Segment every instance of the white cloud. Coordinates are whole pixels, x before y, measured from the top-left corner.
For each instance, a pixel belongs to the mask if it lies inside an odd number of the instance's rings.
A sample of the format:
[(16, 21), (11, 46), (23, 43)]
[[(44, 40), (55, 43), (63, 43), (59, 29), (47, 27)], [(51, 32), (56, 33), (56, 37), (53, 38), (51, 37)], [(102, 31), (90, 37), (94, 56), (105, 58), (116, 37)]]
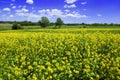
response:
[(11, 9), (9, 8), (3, 8), (3, 11), (11, 11)]
[(17, 6), (12, 6), (13, 9), (17, 8), (15, 7)]
[(25, 16), (31, 18), (35, 18), (39, 17), (39, 15), (31, 13), (15, 13), (19, 16)]
[(77, 1), (78, 0), (65, 0), (66, 3), (71, 4)]
[(98, 18), (99, 17), (103, 16), (101, 14), (97, 14)]
[(80, 4), (84, 5), (88, 3), (87, 2), (83, 2)]
[(50, 9), (52, 10), (46, 9), (41, 10), (37, 11), (41, 14), (39, 15), (45, 15), (49, 17), (57, 16), (58, 17), (67, 17), (80, 18), (86, 18), (87, 16), (86, 15), (82, 15), (75, 11), (71, 12), (69, 11), (71, 10), (66, 10), (62, 11), (58, 9)]
[(63, 19), (69, 19), (74, 18), (75, 19), (84, 18), (88, 17), (85, 15), (81, 15), (79, 12), (75, 11), (71, 11), (67, 9), (66, 10), (54, 9), (42, 9), (35, 12), (34, 11), (34, 10), (30, 12), (27, 12), (30, 10), (25, 9), (27, 10), (24, 9), (20, 9), (22, 10), (16, 10), (16, 14), (14, 14), (22, 19), (31, 20), (35, 20), (36, 21), (40, 20), (41, 17), (44, 16), (48, 17), (50, 20), (53, 20), (57, 18), (57, 17), (61, 17)]
[(71, 13), (66, 14), (66, 17), (70, 17), (77, 18), (86, 18), (88, 16), (84, 15), (82, 15), (79, 13), (74, 11)]
[(33, 0), (26, 0), (26, 3), (31, 4), (35, 3), (34, 2)]
[(64, 8), (75, 8), (77, 6), (74, 4), (70, 4), (72, 5), (64, 5)]
[(55, 9), (50, 9), (52, 10), (48, 9), (41, 9), (43, 10), (38, 10), (38, 13), (40, 13), (40, 15), (49, 17), (56, 16), (62, 16), (63, 12), (61, 10)]
[(66, 12), (70, 12), (70, 10), (63, 10)]
[(20, 9), (15, 11), (18, 13), (25, 13), (29, 11), (28, 9), (24, 8)]
[(11, 17), (13, 17), (13, 15), (8, 16)]
[(63, 12), (60, 10), (56, 9), (52, 9), (48, 14), (51, 16), (62, 16)]
[(38, 10), (38, 12), (42, 14), (43, 13), (49, 12), (51, 10), (47, 9), (41, 9), (43, 10)]
[(23, 20), (29, 20), (27, 21), (33, 20), (31, 21), (36, 21), (40, 20), (41, 15), (33, 14), (35, 13), (16, 13), (16, 16), (21, 16), (19, 17), (23, 19), (21, 20), (25, 19)]

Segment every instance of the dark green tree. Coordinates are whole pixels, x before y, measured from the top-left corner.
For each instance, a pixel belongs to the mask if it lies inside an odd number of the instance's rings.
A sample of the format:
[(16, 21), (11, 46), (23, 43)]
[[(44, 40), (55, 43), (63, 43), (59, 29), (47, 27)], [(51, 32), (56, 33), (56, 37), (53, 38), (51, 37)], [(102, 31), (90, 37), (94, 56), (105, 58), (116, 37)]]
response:
[(44, 28), (48, 26), (49, 26), (50, 22), (48, 18), (44, 16), (40, 18), (42, 19), (39, 21), (40, 26)]
[(56, 28), (58, 26), (59, 29), (63, 24), (63, 20), (61, 18), (57, 18), (57, 19), (55, 23)]
[(12, 30), (22, 29), (20, 24), (14, 23), (12, 26)]

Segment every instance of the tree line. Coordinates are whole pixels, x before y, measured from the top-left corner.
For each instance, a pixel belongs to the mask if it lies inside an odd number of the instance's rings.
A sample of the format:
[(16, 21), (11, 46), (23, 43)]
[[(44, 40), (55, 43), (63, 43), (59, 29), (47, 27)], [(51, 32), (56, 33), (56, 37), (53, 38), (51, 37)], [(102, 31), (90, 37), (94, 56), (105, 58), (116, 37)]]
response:
[(21, 29), (21, 26), (42, 26), (40, 27), (45, 28), (49, 26), (54, 26), (54, 28), (61, 28), (61, 27), (63, 24), (69, 26), (75, 26), (82, 25), (85, 29), (88, 25), (89, 27), (93, 26), (97, 27), (98, 26), (120, 26), (120, 24), (108, 23), (110, 24), (106, 23), (97, 23), (87, 24), (83, 22), (81, 23), (72, 23), (64, 24), (63, 20), (61, 18), (57, 18), (55, 22), (50, 22), (50, 20), (46, 17), (44, 16), (40, 18), (42, 19), (37, 22), (27, 21), (28, 20), (24, 21), (0, 21), (0, 23), (8, 23), (13, 24), (12, 27), (12, 29)]
[[(31, 21), (23, 21), (23, 22), (20, 22), (20, 23), (19, 22), (15, 22), (12, 27), (13, 30), (16, 30), (16, 29), (21, 29), (21, 27), (20, 26), (34, 26), (34, 25), (40, 25), (42, 28), (45, 28), (49, 26), (52, 26), (55, 25), (55, 28), (61, 28), (61, 26), (64, 24), (63, 20), (61, 18), (57, 18), (55, 23), (50, 23), (49, 19), (46, 17), (45, 16), (41, 17), (41, 20), (38, 21), (37, 23), (33, 23)], [(19, 23), (19, 24), (18, 23)]]

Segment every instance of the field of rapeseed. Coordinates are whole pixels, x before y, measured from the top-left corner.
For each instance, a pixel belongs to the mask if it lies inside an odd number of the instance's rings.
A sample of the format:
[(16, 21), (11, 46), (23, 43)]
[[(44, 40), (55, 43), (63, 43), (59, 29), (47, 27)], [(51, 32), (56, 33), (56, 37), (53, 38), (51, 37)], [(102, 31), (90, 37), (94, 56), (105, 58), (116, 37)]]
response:
[(74, 34), (69, 32), (64, 33), (59, 30), (58, 29), (58, 33), (35, 32), (25, 32), (21, 33), (21, 32), (0, 33), (0, 80), (104, 80), (120, 80), (120, 34), (115, 34), (103, 32), (98, 32), (90, 33), (83, 31), (84, 32)]

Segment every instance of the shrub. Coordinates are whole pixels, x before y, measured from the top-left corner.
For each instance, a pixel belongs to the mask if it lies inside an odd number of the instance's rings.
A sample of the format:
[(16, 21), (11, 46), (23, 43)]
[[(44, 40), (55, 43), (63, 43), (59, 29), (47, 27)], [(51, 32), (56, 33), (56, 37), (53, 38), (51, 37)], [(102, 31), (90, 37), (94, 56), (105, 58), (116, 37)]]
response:
[(14, 30), (21, 29), (21, 25), (20, 24), (14, 23), (12, 26), (12, 30)]

